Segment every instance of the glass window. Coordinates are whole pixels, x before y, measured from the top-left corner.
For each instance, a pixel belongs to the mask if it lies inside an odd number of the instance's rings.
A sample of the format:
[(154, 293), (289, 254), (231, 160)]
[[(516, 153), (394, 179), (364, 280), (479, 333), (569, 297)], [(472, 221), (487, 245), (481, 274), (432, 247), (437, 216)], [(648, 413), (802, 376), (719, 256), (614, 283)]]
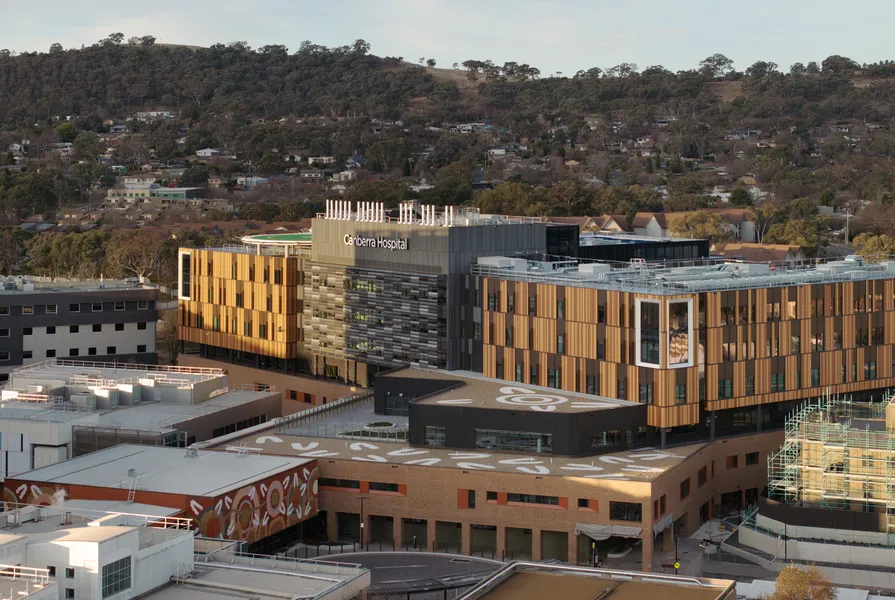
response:
[(682, 404), (686, 404), (686, 384), (677, 384), (675, 387), (675, 396), (676, 404), (680, 405)]
[(112, 355), (116, 354), (116, 350), (118, 349), (114, 346), (109, 346), (108, 345), (106, 354)]
[(49, 335), (55, 335), (56, 333), (56, 327), (54, 326), (50, 326), (46, 327), (46, 334)]
[(369, 487), (370, 491), (395, 492), (395, 493), (399, 492), (399, 485), (396, 483), (370, 482)]
[(639, 386), (639, 399), (640, 403), (651, 404), (653, 403), (653, 387), (651, 383), (640, 383)]
[(46, 305), (46, 314), (57, 314), (57, 305)]
[(492, 502), (496, 502), (497, 500), (497, 492), (495, 491), (487, 491), (486, 494), (486, 501)]
[(624, 502), (610, 501), (610, 519), (631, 522), (642, 522), (642, 505), (639, 503)]
[(475, 448), (501, 450), (547, 453), (552, 452), (552, 434), (547, 434), (528, 432), (520, 432), (500, 430), (475, 429)]
[(28, 336), (32, 335), (33, 329), (30, 327), (26, 327), (24, 328), (23, 329), (23, 336)]
[(148, 308), (148, 301), (137, 301), (137, 310), (147, 310)]
[(444, 427), (426, 426), (425, 431), (425, 444), (435, 446), (444, 446), (446, 436)]
[(92, 312), (100, 312), (103, 310), (103, 306), (101, 302), (93, 302), (91, 306), (92, 308)]
[(660, 363), (660, 346), (659, 342), (660, 322), (660, 306), (658, 302), (645, 301), (641, 301), (639, 305), (640, 307), (640, 329), (639, 333), (640, 349), (640, 354), (639, 358), (640, 362), (658, 366)]
[(0, 316), (9, 316), (10, 314), (10, 307), (6, 306), (0, 306)]
[(95, 332), (101, 332), (102, 330), (102, 325), (100, 324), (96, 324), (92, 325), (92, 331)]
[(513, 493), (507, 493), (507, 502), (527, 503), (536, 504), (559, 505), (559, 497), (551, 496)]
[(46, 350), (46, 357), (49, 358), (55, 358), (56, 356), (56, 350), (54, 349), (50, 349)]
[(88, 349), (88, 355), (93, 356), (97, 355), (97, 351), (96, 347), (91, 347), (89, 348)]
[(147, 350), (147, 346), (145, 345), (138, 345), (137, 348), (137, 352), (140, 353), (145, 353)]
[(70, 313), (79, 313), (80, 311), (80, 305), (78, 304), (70, 304), (70, 308), (69, 309)]
[(557, 336), (557, 353), (560, 354), (564, 354), (564, 335), (560, 334), (558, 335)]
[(115, 331), (124, 331), (124, 324), (122, 323), (116, 323), (115, 326)]
[(748, 397), (755, 394), (755, 376), (747, 376), (745, 379), (745, 393)]
[(32, 315), (34, 311), (32, 306), (23, 306), (23, 315)]
[(690, 490), (690, 477), (681, 482), (680, 487), (680, 499), (684, 499), (689, 496)]
[[(475, 494), (475, 490), (467, 490), (467, 507), (473, 509), (475, 508), (476, 502)], [(372, 482), (371, 484), (371, 490), (372, 488)]]
[(750, 452), (745, 454), (745, 465), (749, 466), (750, 465), (757, 465), (758, 461), (759, 453), (757, 452)]
[(77, 348), (73, 348), (69, 349), (69, 355), (70, 357), (74, 357), (79, 355), (79, 349)]
[(698, 472), (697, 477), (697, 484), (699, 488), (706, 483), (707, 479), (707, 466), (703, 466)]
[(350, 489), (360, 489), (360, 482), (356, 480), (349, 480), (330, 478), (319, 478), (319, 485), (323, 487)]
[(732, 379), (724, 379), (718, 381), (718, 397), (722, 399), (730, 398), (733, 396), (732, 385)]
[(7, 328), (3, 328), (1, 329), (0, 330), (0, 337), (9, 337), (10, 335), (10, 330)]
[(817, 387), (820, 385), (819, 378), (819, 368), (811, 368), (811, 387)]
[(689, 317), (690, 307), (689, 302), (670, 302), (669, 305), (669, 365), (677, 365), (690, 363), (690, 330)]
[(0, 351), (0, 361), (6, 362), (5, 361), (10, 361), (10, 352), (6, 351)]

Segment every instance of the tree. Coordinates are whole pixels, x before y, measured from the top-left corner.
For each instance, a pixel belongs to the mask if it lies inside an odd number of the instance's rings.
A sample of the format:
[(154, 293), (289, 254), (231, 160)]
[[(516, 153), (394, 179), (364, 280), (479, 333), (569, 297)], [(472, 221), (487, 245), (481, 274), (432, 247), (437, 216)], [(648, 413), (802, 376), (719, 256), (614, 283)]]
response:
[(142, 230), (118, 234), (110, 240), (107, 250), (107, 261), (115, 276), (122, 277), (148, 277), (159, 272), (161, 253), (165, 239), (158, 234)]
[(178, 311), (174, 310), (170, 310), (162, 312), (161, 323), (159, 327), (159, 338), (163, 347), (167, 352), (171, 364), (176, 365), (179, 352), (180, 342), (178, 334)]
[(765, 61), (757, 61), (745, 71), (745, 76), (755, 79), (760, 79), (772, 73), (776, 72), (778, 66), (777, 63)]
[(63, 48), (61, 44), (57, 43), (53, 43), (50, 47), (49, 50), (49, 54), (58, 54), (62, 52)]
[(76, 139), (78, 137), (79, 131), (78, 127), (72, 122), (62, 122), (56, 128), (56, 133), (60, 142), (69, 143), (73, 143)]
[(117, 32), (118, 33), (113, 33), (100, 42), (104, 45), (120, 45), (124, 41), (125, 37), (123, 33)]
[(733, 67), (733, 61), (721, 53), (716, 53), (700, 62), (700, 72), (705, 76), (712, 79), (726, 75)]
[(0, 274), (10, 275), (21, 266), (25, 255), (26, 243), (28, 235), (19, 228), (12, 226), (0, 226)]
[(72, 149), (72, 155), (75, 160), (81, 160), (91, 162), (96, 162), (103, 149), (103, 146), (97, 135), (92, 132), (82, 132), (77, 137), (74, 142)]
[(139, 41), (140, 45), (147, 46), (155, 45), (156, 39), (153, 35), (145, 35), (140, 37)]
[(672, 220), (668, 227), (672, 237), (703, 239), (707, 239), (711, 242), (727, 241), (733, 236), (729, 227), (720, 214), (706, 211), (695, 211), (686, 213)]
[(804, 64), (800, 62), (795, 62), (790, 68), (790, 74), (795, 76), (796, 75), (801, 75), (806, 74), (807, 70)]
[(886, 234), (874, 235), (867, 233), (862, 233), (855, 237), (853, 241), (855, 253), (862, 256), (872, 261), (885, 257), (886, 258), (895, 255), (895, 238)]
[(821, 71), (816, 61), (810, 61), (806, 67), (806, 73), (811, 74), (817, 74)]
[(761, 242), (768, 244), (780, 244), (795, 245), (805, 249), (808, 254), (812, 254), (817, 251), (818, 241), (817, 225), (813, 220), (797, 218), (771, 225)]
[(758, 243), (764, 243), (764, 238), (769, 229), (776, 221), (780, 215), (781, 211), (779, 206), (773, 202), (764, 202), (754, 209), (755, 219), (755, 226), (756, 236)]
[(752, 199), (748, 191), (741, 187), (736, 187), (731, 193), (729, 199), (730, 203), (736, 206), (752, 206)]
[(789, 565), (777, 576), (774, 594), (768, 600), (836, 600), (836, 590), (829, 581), (816, 567), (812, 566), (802, 569), (795, 565)]
[(847, 74), (859, 69), (860, 65), (852, 59), (838, 55), (831, 55), (822, 62), (821, 66), (824, 73), (828, 73)]
[(427, 60), (426, 63), (429, 68), (434, 68), (436, 65), (436, 60), (431, 58)]
[(369, 52), (371, 47), (369, 43), (362, 39), (357, 39), (354, 43), (352, 47), (354, 53), (358, 55), (363, 56)]

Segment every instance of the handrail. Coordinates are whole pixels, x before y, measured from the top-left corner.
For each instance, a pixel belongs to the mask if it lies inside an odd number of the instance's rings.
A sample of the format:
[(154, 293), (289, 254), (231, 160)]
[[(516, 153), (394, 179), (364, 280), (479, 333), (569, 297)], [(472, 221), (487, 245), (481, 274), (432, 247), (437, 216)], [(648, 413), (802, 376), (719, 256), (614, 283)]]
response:
[(297, 413), (274, 419), (270, 422), (274, 425), (276, 433), (282, 433), (285, 427), (313, 416), (321, 412), (330, 411), (336, 408), (371, 398), (373, 394), (372, 390), (357, 394), (343, 397), (329, 403), (319, 405)]
[(707, 582), (695, 577), (633, 571), (627, 571), (566, 565), (552, 565), (530, 561), (519, 561), (511, 563), (493, 574), (465, 593), (459, 600), (473, 600), (481, 597), (482, 593), (489, 592), (494, 586), (499, 584), (509, 576), (522, 568), (531, 568), (539, 570), (548, 570), (552, 572), (578, 573), (603, 579), (649, 582), (672, 583), (678, 585), (686, 585), (691, 587), (710, 588), (720, 588), (720, 585)]
[(192, 367), (165, 365), (136, 364), (120, 362), (109, 362), (81, 361), (57, 359), (51, 359), (44, 361), (23, 366), (13, 370), (11, 375), (20, 374), (54, 366), (109, 369), (114, 370), (124, 370), (143, 371), (148, 374), (153, 373), (173, 373), (221, 376), (228, 374), (225, 369), (202, 367)]

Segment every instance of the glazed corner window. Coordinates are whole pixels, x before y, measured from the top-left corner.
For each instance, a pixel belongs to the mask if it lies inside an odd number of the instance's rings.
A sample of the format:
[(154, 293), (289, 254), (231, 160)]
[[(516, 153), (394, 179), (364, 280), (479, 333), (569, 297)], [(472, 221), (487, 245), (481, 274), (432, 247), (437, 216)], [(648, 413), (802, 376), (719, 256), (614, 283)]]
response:
[(678, 365), (689, 365), (691, 361), (691, 325), (690, 320), (691, 306), (690, 301), (680, 301), (678, 302), (669, 302), (668, 307), (669, 352), (668, 361), (669, 366)]
[(182, 253), (180, 256), (180, 276), (178, 281), (179, 283), (179, 297), (186, 299), (190, 299), (191, 281), (191, 254), (187, 253)]
[(636, 325), (637, 325), (638, 364), (658, 367), (660, 363), (660, 302), (637, 299), (637, 304), (639, 315)]

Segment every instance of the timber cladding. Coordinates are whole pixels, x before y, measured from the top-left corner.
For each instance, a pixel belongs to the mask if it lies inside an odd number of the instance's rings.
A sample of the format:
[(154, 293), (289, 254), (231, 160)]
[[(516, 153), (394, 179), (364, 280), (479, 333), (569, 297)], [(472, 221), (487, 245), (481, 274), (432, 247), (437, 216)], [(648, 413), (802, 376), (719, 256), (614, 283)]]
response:
[(303, 305), (303, 286), (302, 259), (297, 257), (267, 256), (201, 249), (190, 249), (191, 272), (189, 300), (181, 299), (179, 305), (180, 340), (280, 358), (295, 358), (300, 340)]
[[(481, 289), (483, 362), (482, 370), (485, 376), (628, 400), (648, 404), (648, 424), (659, 428), (698, 424), (706, 417), (701, 413), (805, 399), (825, 394), (864, 392), (894, 386), (895, 288), (891, 279), (670, 295), (658, 295), (481, 277), (477, 288)], [(659, 319), (660, 359), (655, 367), (637, 365), (636, 301), (658, 302), (666, 315), (669, 303), (684, 300), (692, 302), (694, 361), (692, 365), (669, 369), (668, 318)]]

